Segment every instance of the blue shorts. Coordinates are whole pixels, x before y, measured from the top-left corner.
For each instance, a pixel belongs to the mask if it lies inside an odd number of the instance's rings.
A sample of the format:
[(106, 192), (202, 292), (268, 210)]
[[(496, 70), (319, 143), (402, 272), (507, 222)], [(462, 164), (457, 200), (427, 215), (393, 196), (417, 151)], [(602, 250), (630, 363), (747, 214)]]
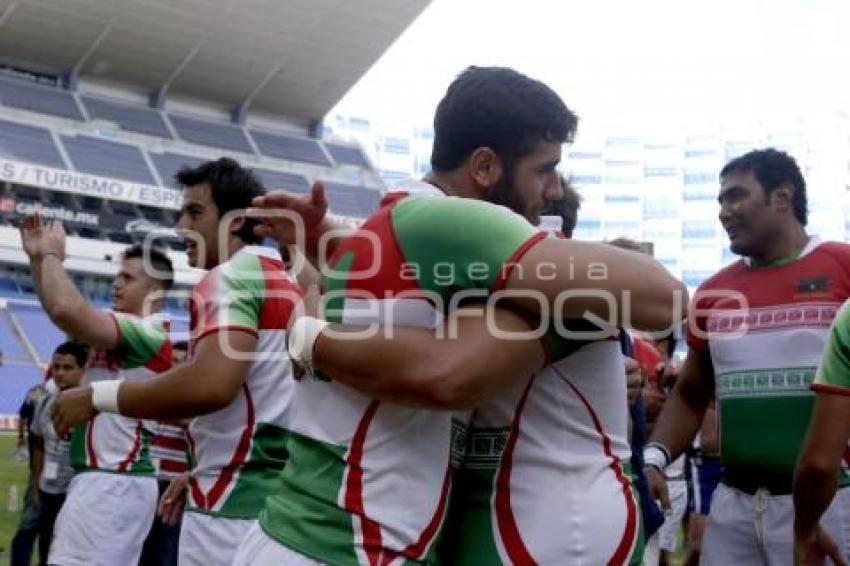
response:
[(712, 496), (721, 479), (722, 473), (722, 465), (719, 456), (702, 456), (698, 454), (690, 457), (688, 465), (690, 493), (688, 511), (692, 513), (705, 515), (709, 514)]

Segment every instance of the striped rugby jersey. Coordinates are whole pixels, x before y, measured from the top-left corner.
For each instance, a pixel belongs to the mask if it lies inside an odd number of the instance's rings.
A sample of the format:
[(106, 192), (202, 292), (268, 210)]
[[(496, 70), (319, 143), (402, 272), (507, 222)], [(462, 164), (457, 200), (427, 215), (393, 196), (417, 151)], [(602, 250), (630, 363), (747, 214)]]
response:
[[(755, 268), (740, 260), (726, 267), (699, 287), (691, 308), (697, 326), (689, 328), (688, 346), (710, 353), (715, 376), (721, 459), (724, 467), (724, 481), (732, 485), (768, 485), (790, 490), (795, 463), (808, 425), (812, 406), (811, 386), (826, 343), (829, 329), (840, 307), (850, 295), (850, 246), (834, 242), (822, 242), (813, 237), (796, 260), (780, 266)], [(847, 475), (842, 474), (842, 485), (847, 483)]]
[[(71, 462), (77, 472), (93, 470), (135, 474), (152, 475), (154, 471), (149, 452), (151, 434), (144, 421), (113, 413), (99, 413), (91, 420), (73, 429), (71, 440)], [(168, 370), (171, 366), (171, 343), (169, 339), (169, 324), (165, 315), (157, 314), (142, 318), (124, 313), (111, 312), (118, 331), (118, 347), (111, 351), (93, 350), (84, 376), (87, 383), (105, 380), (124, 379), (143, 379)]]
[(208, 272), (194, 288), (190, 308), (190, 360), (202, 339), (218, 339), (223, 331), (247, 332), (257, 337), (255, 356), (239, 394), (226, 408), (193, 419), (186, 430), (192, 464), (189, 488), (189, 510), (233, 518), (257, 518), (266, 497), (278, 487), (279, 475), (287, 456), (284, 441), (293, 382), (290, 361), (285, 352), (285, 332), (294, 308), (303, 295), (296, 282), (284, 269), (277, 250), (258, 246), (245, 246), (227, 261)]
[[(323, 562), (338, 565), (360, 564), (385, 565), (432, 560), (435, 541), (444, 519), (450, 485), (450, 462), (453, 446), (463, 453), (463, 431), (468, 414), (416, 409), (373, 400), (341, 383), (313, 379), (300, 382), (293, 393), (291, 429), (287, 444), (291, 459), (283, 471), (277, 493), (269, 498), (259, 521), (265, 532), (284, 546)], [(331, 322), (436, 327), (451, 305), (464, 291), (475, 291), (480, 298), (502, 287), (514, 264), (545, 235), (509, 209), (475, 200), (447, 197), (430, 185), (417, 183), (405, 191), (418, 194), (387, 199), (384, 206), (338, 247), (329, 262), (334, 272), (324, 278), (326, 316)]]

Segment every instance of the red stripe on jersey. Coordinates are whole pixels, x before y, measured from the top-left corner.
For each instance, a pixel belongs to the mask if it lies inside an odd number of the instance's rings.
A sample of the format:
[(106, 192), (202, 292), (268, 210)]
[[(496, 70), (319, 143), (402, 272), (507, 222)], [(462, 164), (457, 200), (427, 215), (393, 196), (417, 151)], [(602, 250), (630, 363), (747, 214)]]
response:
[(815, 383), (810, 386), (810, 389), (818, 393), (835, 394), (837, 395), (850, 396), (850, 389), (843, 387), (834, 386), (825, 384)]
[(179, 438), (170, 436), (156, 435), (152, 441), (152, 446), (174, 450), (185, 451), (186, 447), (186, 440), (182, 437)]
[(254, 430), (255, 422), (255, 413), (253, 401), (249, 390), (247, 384), (243, 383), (243, 390), (245, 398), (247, 417), (246, 425), (242, 432), (238, 446), (229, 464), (224, 469), (207, 495), (207, 509), (214, 507), (225, 491), (229, 483), (231, 482), (236, 471), (241, 468), (247, 459), (251, 444), (251, 438)]
[(97, 417), (97, 415), (86, 424), (86, 446), (89, 463), (90, 468), (98, 468), (96, 453), (93, 446), (94, 424)]
[(137, 458), (141, 445), (141, 439), (142, 425), (141, 421), (138, 421), (134, 435), (134, 444), (124, 460), (118, 465), (118, 471), (122, 472), (126, 472), (129, 467)]
[[(172, 366), (172, 341), (166, 336), (166, 338), (155, 355), (145, 366), (148, 369), (157, 373), (161, 373), (169, 370)], [(170, 331), (170, 321), (164, 321), (163, 326), (166, 334)]]
[(188, 466), (185, 462), (167, 459), (162, 459), (164, 460), (160, 460), (160, 470), (169, 473), (180, 474), (188, 471)]
[(362, 463), (365, 443), (368, 430), (380, 403), (372, 400), (364, 413), (355, 431), (347, 460), (348, 472), (346, 481), (344, 501), (346, 509), (360, 518), (363, 540), (363, 544), (367, 554), (370, 566), (376, 566), (380, 563), (382, 544), (380, 527), (377, 523), (366, 516), (363, 498), (363, 474)]
[(282, 262), (261, 256), (257, 256), (264, 274), (266, 288), (262, 298), (262, 305), (258, 326), (260, 330), (283, 330), (287, 328), (296, 304), (299, 303), (303, 294), (299, 286), (295, 283), (284, 269)]
[[(197, 507), (203, 509), (207, 509), (206, 499), (205, 495), (201, 489), (199, 484), (194, 476), (190, 476), (189, 481), (189, 488), (193, 499)], [(186, 434), (186, 438), (190, 448), (190, 452), (193, 462), (198, 462), (195, 453), (195, 443), (187, 427)]]
[(594, 428), (601, 437), (605, 455), (611, 459), (610, 467), (623, 489), (627, 512), (626, 523), (623, 534), (617, 548), (607, 564), (612, 565), (619, 565), (626, 564), (635, 545), (638, 525), (636, 504), (632, 492), (630, 482), (623, 472), (619, 460), (612, 452), (610, 439), (604, 431), (598, 416), (589, 402), (577, 387), (555, 367), (552, 368), (575, 393), (585, 406), (594, 424)]
[(513, 564), (532, 565), (537, 564), (522, 539), (511, 507), (510, 494), (510, 483), (512, 468), (512, 459), (518, 438), (522, 413), (529, 393), (535, 378), (531, 377), (519, 402), (514, 417), (509, 437), (503, 452), (496, 479), (495, 509), (497, 518), (497, 525), (508, 556)]
[(522, 244), (508, 259), (501, 268), (499, 275), (493, 283), (491, 287), (491, 292), (496, 292), (502, 289), (505, 285), (509, 277), (517, 264), (526, 253), (535, 245), (539, 242), (547, 238), (547, 232), (538, 232)]

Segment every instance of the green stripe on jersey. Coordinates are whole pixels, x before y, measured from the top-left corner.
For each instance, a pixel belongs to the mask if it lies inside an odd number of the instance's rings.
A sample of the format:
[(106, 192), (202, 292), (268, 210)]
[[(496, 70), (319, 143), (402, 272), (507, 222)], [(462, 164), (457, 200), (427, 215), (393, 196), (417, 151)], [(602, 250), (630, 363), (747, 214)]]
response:
[(120, 358), (121, 368), (134, 368), (143, 366), (155, 357), (163, 345), (170, 337), (164, 321), (155, 317), (139, 318), (134, 316), (115, 312), (114, 315), (118, 325), (120, 336), (120, 343), (117, 349)]
[[(289, 463), (281, 473), (279, 488), (275, 494), (268, 497), (265, 508), (260, 515), (260, 524), (267, 534), (285, 546), (312, 558), (335, 565), (357, 565), (352, 516), (337, 504), (343, 486), (345, 447), (327, 443), (290, 431), (287, 438), (287, 447), (289, 451)], [(291, 478), (293, 470), (299, 470), (297, 479)]]
[(267, 496), (276, 491), (280, 481), (280, 471), (287, 460), (286, 439), (287, 431), (277, 426), (266, 423), (258, 423), (253, 434), (251, 453), (248, 459), (239, 471), (235, 487), (216, 515), (235, 518), (257, 518), (264, 507)]
[(815, 380), (815, 384), (850, 389), (850, 301), (844, 303), (832, 324), (822, 359)]
[(468, 289), (490, 289), (499, 278), (505, 275), (503, 267), (526, 241), (538, 233), (537, 229), (520, 216), (504, 207), (477, 200), (452, 197), (440, 198), (408, 197), (400, 201), (391, 212), (394, 234), (406, 261), (416, 268), (408, 271), (417, 274), (421, 288), (447, 298), (456, 291)]

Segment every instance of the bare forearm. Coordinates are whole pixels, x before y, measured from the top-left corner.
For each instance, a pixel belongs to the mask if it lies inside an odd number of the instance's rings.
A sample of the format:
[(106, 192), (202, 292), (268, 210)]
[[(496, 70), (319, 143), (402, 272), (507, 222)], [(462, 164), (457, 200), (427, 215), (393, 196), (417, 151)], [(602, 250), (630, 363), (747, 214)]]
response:
[(814, 466), (809, 466), (801, 461), (795, 476), (793, 494), (795, 517), (794, 528), (796, 533), (804, 536), (811, 534), (817, 525), (821, 516), (827, 509), (835, 494), (837, 487), (837, 473), (835, 469), (828, 470)]
[(210, 375), (209, 373), (188, 364), (176, 368), (152, 378), (142, 380), (124, 381), (119, 389), (118, 406), (122, 415), (140, 419), (171, 420), (191, 418), (219, 410), (225, 406), (232, 400), (233, 396), (217, 387), (198, 382), (197, 375)]
[(319, 338), (314, 347), (314, 362), (317, 368), (335, 380), (345, 383), (372, 398), (419, 406), (428, 405), (428, 393), (441, 370), (441, 364), (447, 360), (446, 356), (435, 356), (428, 346), (434, 335), (425, 329), (395, 328), (393, 338), (384, 338), (382, 330), (370, 338), (354, 338), (355, 331), (343, 332), (339, 325), (331, 325), (334, 334), (326, 333)]
[(68, 312), (74, 312), (87, 306), (87, 302), (66, 273), (59, 259), (54, 255), (47, 255), (40, 261), (34, 262), (33, 278), (38, 281), (35, 286), (42, 305), (46, 312), (57, 325), (67, 331), (63, 326), (62, 315)]
[(30, 469), (32, 477), (36, 487), (41, 476), (43, 468), (44, 455), (43, 442), (39, 437), (33, 444), (33, 449), (30, 455)]
[(675, 392), (665, 401), (662, 411), (653, 427), (650, 440), (664, 445), (670, 453), (671, 459), (674, 460), (688, 449), (700, 428), (708, 402), (702, 405), (689, 403), (682, 395)]

